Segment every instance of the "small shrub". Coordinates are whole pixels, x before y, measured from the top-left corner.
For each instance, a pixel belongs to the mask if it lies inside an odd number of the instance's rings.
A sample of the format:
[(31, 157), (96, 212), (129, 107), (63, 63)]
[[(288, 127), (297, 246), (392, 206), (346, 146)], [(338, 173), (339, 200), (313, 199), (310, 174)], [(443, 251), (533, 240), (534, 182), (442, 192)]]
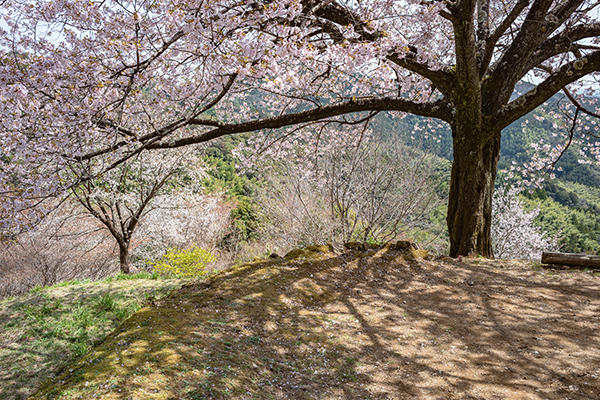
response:
[(124, 320), (128, 318), (136, 312), (141, 308), (140, 302), (136, 300), (131, 302), (125, 303), (121, 306), (116, 308), (114, 312), (115, 316), (118, 320)]
[(77, 341), (70, 344), (70, 348), (72, 352), (76, 357), (80, 357), (84, 356), (87, 352), (88, 351), (88, 347), (87, 343), (78, 341)]
[(204, 276), (207, 272), (206, 267), (209, 263), (214, 262), (216, 258), (212, 253), (197, 246), (195, 246), (185, 250), (170, 248), (159, 260), (149, 263), (153, 267), (153, 271), (161, 275), (173, 276), (180, 278), (195, 278)]
[(97, 299), (96, 304), (97, 307), (102, 311), (111, 311), (115, 310), (117, 304), (116, 304), (115, 300), (112, 295), (108, 294), (105, 294)]

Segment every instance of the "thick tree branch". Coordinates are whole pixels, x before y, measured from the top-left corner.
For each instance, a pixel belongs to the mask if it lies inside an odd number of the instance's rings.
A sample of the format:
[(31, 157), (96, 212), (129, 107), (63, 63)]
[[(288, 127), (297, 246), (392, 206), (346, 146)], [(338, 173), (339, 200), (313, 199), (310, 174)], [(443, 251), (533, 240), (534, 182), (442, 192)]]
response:
[(452, 84), (454, 81), (454, 77), (453, 73), (443, 70), (433, 70), (426, 64), (416, 61), (416, 53), (412, 53), (412, 55), (401, 56), (397, 54), (392, 54), (387, 57), (390, 61), (404, 69), (415, 73), (431, 81), (435, 87), (439, 89), (444, 95), (448, 96), (452, 91)]
[(550, 24), (546, 19), (547, 13), (552, 4), (552, 0), (535, 0), (525, 18), (518, 33), (508, 48), (497, 62), (493, 68), (493, 80), (508, 79), (509, 72), (519, 60), (536, 49), (541, 41), (548, 35), (546, 26)]
[(593, 72), (600, 71), (600, 51), (596, 51), (586, 56), (579, 58), (563, 66), (556, 72), (551, 75), (533, 89), (507, 104), (493, 119), (495, 125), (502, 127), (506, 126), (523, 116), (545, 102), (564, 87)]
[(553, 0), (535, 0), (530, 9), (516, 36), (508, 48), (492, 68), (491, 76), (486, 87), (486, 94), (495, 96), (494, 100), (488, 102), (488, 106), (491, 110), (509, 99), (515, 85), (527, 71), (526, 67), (531, 56), (548, 37), (582, 4), (584, 0), (568, 0), (550, 11)]
[(490, 16), (489, 12), (490, 0), (477, 0), (477, 20), (478, 24), (477, 29), (477, 38), (478, 42), (485, 43), (489, 37), (490, 29), (489, 25), (490, 21)]
[[(324, 1), (307, 1), (303, 3), (306, 10), (319, 18), (312, 23), (319, 27), (322, 31), (326, 33), (335, 41), (339, 42), (345, 40), (344, 36), (337, 26), (346, 26), (351, 25), (359, 36), (355, 41), (362, 42), (373, 42), (382, 37), (382, 32), (370, 31), (367, 24), (357, 15), (350, 10), (334, 2)], [(417, 74), (431, 81), (440, 91), (446, 95), (450, 94), (451, 88), (451, 84), (454, 80), (451, 72), (442, 70), (434, 70), (426, 64), (417, 61), (418, 49), (413, 48), (405, 55), (397, 53), (393, 53), (387, 56), (388, 60), (404, 69)]]
[[(456, 74), (458, 90), (455, 94), (461, 97), (468, 96), (480, 104), (479, 87), (478, 58), (478, 51), (475, 22), (475, 10), (477, 2), (474, 0), (462, 0), (458, 2), (457, 6), (452, 8), (452, 12), (457, 21), (453, 25), (455, 40)], [(477, 96), (477, 101), (473, 98)]]
[[(274, 129), (323, 119), (345, 114), (368, 111), (400, 111), (447, 121), (451, 121), (451, 112), (448, 105), (444, 100), (433, 103), (419, 103), (397, 98), (376, 98), (374, 99), (354, 99), (338, 104), (330, 105), (305, 111), (252, 121), (239, 123), (223, 124), (216, 128), (202, 134), (188, 137), (169, 142), (155, 143), (147, 147), (151, 149), (162, 148), (173, 148), (205, 142), (226, 135), (250, 132), (266, 129)], [(193, 120), (188, 124), (193, 125), (201, 122)]]
[[(190, 116), (186, 118), (181, 118), (139, 138), (133, 131), (119, 126), (113, 122), (108, 120), (101, 120), (96, 123), (98, 127), (103, 128), (111, 129), (122, 135), (132, 138), (139, 142), (144, 143), (150, 140), (156, 141), (165, 136), (186, 125), (192, 120), (197, 124), (213, 126), (218, 126), (217, 122), (211, 120), (198, 118), (199, 115), (211, 109), (220, 102), (224, 96), (228, 93), (237, 77), (237, 74), (231, 74), (223, 87), (211, 101), (200, 107)], [(114, 151), (126, 145), (128, 143), (127, 139), (116, 143), (108, 147), (76, 157), (78, 161), (88, 160)]]
[(310, 13), (310, 14), (342, 26), (352, 25), (355, 31), (365, 40), (370, 42), (375, 40), (380, 37), (380, 32), (373, 32), (368, 29), (368, 24), (362, 20), (362, 18), (351, 10), (351, 9), (333, 1), (311, 0), (305, 0), (302, 2), (305, 12)]
[(484, 52), (481, 56), (480, 69), (480, 77), (484, 76), (488, 68), (493, 56), (495, 47), (499, 40), (515, 21), (525, 8), (530, 4), (531, 0), (520, 0), (510, 12), (507, 16), (494, 31), (485, 41), (485, 45)]
[(532, 55), (528, 63), (523, 70), (528, 71), (545, 61), (555, 56), (572, 51), (578, 45), (574, 42), (584, 39), (600, 36), (600, 23), (595, 23), (593, 24), (577, 25), (567, 29), (552, 37), (544, 41)]

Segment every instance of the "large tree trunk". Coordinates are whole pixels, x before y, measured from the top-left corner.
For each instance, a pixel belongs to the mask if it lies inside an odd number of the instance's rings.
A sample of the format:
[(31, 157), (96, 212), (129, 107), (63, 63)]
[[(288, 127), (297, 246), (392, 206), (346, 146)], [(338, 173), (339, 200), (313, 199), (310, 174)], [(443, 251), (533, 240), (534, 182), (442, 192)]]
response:
[(121, 272), (125, 274), (129, 274), (130, 272), (129, 255), (129, 248), (128, 243), (119, 243), (119, 254), (120, 268)]
[(454, 158), (452, 168), (448, 208), (447, 222), (450, 239), (450, 257), (479, 255), (493, 259), (493, 251), (491, 237), (492, 199), (500, 148), (500, 132), (490, 132), (483, 129), (475, 130), (467, 126), (463, 126), (453, 130), (454, 142)]

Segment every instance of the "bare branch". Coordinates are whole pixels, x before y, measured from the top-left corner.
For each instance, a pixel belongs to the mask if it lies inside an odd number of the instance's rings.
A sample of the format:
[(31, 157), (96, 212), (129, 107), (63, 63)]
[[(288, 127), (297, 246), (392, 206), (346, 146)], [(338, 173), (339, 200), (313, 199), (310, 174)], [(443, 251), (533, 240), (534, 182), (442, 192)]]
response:
[(563, 88), (563, 91), (567, 97), (576, 108), (578, 110), (590, 116), (600, 119), (600, 114), (592, 111), (587, 108), (580, 103), (570, 92), (567, 88)]
[(495, 47), (498, 41), (510, 27), (522, 12), (529, 4), (531, 0), (520, 0), (490, 36), (486, 38), (486, 42), (484, 52), (481, 58), (480, 69), (480, 76), (483, 77), (488, 68), (494, 53)]
[(572, 124), (570, 129), (569, 132), (569, 137), (567, 143), (558, 156), (551, 164), (549, 168), (550, 171), (554, 169), (556, 165), (569, 148), (572, 143), (574, 134), (574, 131), (577, 125), (577, 122), (580, 110), (576, 108), (575, 114), (572, 120)]

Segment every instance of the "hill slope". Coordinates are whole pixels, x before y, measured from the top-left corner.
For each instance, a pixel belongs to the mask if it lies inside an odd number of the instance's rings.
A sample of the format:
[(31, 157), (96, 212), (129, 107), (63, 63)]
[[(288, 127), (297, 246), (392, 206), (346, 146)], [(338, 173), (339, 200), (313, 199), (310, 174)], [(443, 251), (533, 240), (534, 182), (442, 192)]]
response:
[(565, 399), (600, 398), (600, 340), (596, 334), (600, 328), (600, 276), (581, 271), (549, 271), (516, 262), (421, 260), (418, 253), (405, 253), (387, 248), (367, 252), (351, 251), (339, 255), (320, 247), (296, 252), (289, 256), (235, 267), (199, 284), (187, 286), (133, 315), (119, 329), (56, 380), (49, 383), (32, 398), (91, 399), (398, 399), (402, 398), (453, 399)]
[(91, 282), (79, 281), (64, 282), (50, 287), (39, 287), (24, 295), (0, 300), (0, 400), (22, 400), (36, 390), (45, 379), (58, 373), (71, 362), (81, 357), (93, 344), (102, 340), (126, 319), (152, 298), (164, 297), (172, 290), (180, 287), (186, 280), (162, 280), (150, 279), (149, 273), (133, 275), (119, 275), (100, 281)]

